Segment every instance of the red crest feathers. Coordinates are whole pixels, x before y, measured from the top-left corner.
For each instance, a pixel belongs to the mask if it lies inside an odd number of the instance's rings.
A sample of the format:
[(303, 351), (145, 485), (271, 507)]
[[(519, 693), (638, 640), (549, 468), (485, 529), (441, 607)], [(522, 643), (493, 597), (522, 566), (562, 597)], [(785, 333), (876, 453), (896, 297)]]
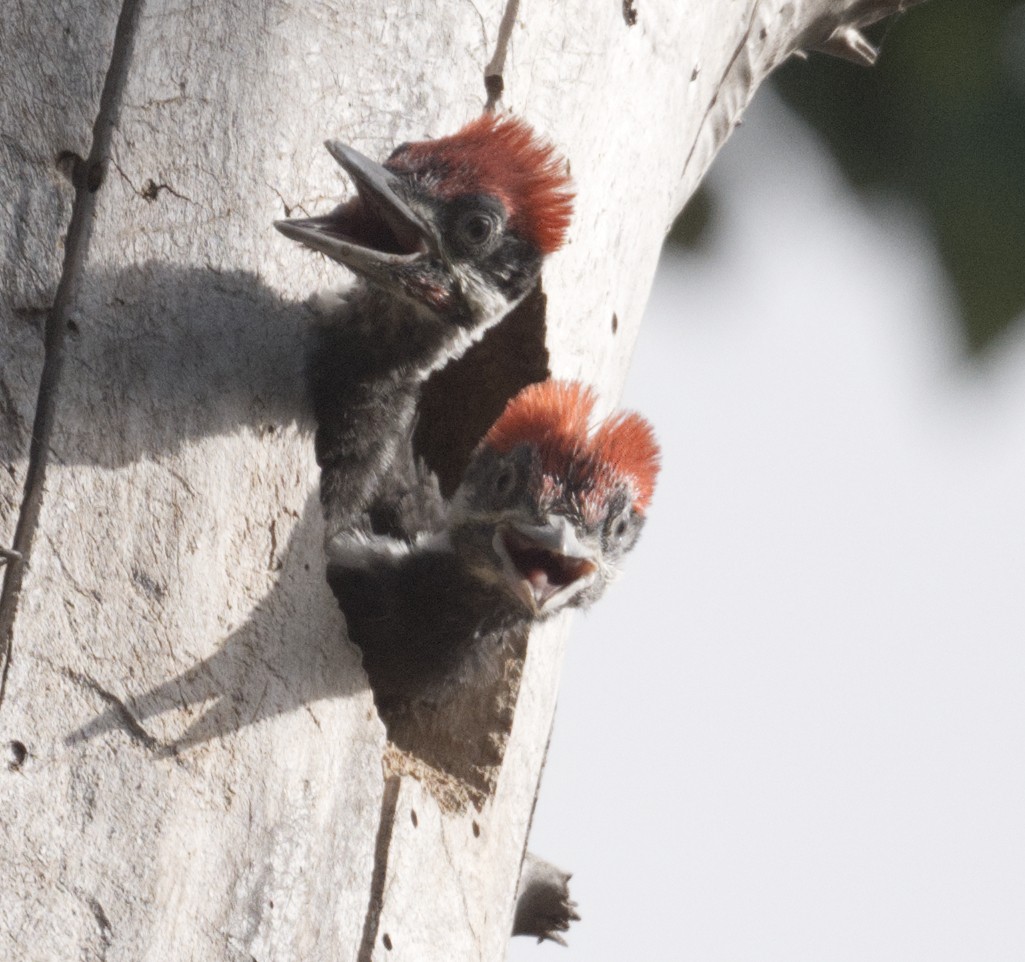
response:
[(511, 227), (547, 255), (562, 246), (571, 218), (574, 197), (564, 161), (550, 143), (538, 137), (530, 126), (522, 119), (484, 114), (451, 136), (410, 144), (388, 161), (387, 166), (396, 171), (416, 172), (438, 167), (444, 172), (437, 188), (447, 197), (476, 192), (490, 194), (500, 199), (506, 208)]
[(563, 382), (551, 380), (528, 386), (509, 401), (502, 414), (487, 433), (486, 442), (504, 454), (520, 443), (542, 443), (549, 447), (574, 445), (587, 437), (589, 419), (596, 400), (591, 389), (577, 382)]
[(615, 484), (627, 482), (633, 493), (632, 506), (642, 515), (650, 504), (659, 468), (660, 451), (650, 424), (637, 413), (620, 413), (597, 425), (592, 434), (589, 423), (596, 399), (592, 390), (578, 382), (550, 381), (528, 386), (512, 399), (482, 442), (502, 453), (507, 453), (519, 444), (529, 443), (539, 447), (543, 470), (548, 477), (581, 490), (585, 502), (600, 501)]
[(650, 504), (660, 464), (660, 449), (650, 422), (633, 412), (615, 415), (598, 427), (592, 440), (592, 445), (598, 457), (612, 465), (615, 473), (632, 478), (635, 485), (634, 507), (642, 514)]

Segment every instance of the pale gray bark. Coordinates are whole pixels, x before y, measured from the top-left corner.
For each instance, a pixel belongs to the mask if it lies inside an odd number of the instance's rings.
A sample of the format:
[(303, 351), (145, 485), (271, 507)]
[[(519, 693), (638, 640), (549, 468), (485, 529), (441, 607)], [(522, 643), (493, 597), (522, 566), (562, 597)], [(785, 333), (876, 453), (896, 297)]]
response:
[(335, 4), (66, 0), (56, 5), (23, 3), (0, 18), (0, 199), (4, 213), (0, 282), (0, 546), (21, 551), (3, 566), (0, 804), (0, 957), (27, 960), (501, 960), (510, 929), (522, 855), (553, 717), (566, 622), (535, 632), (522, 666), (511, 664), (501, 734), (470, 785), (388, 745), (337, 607), (326, 586), (315, 469), (300, 391), (305, 296), (337, 280), (337, 272), (274, 234), (269, 223), (292, 207), (323, 211), (345, 187), (320, 141), (336, 136), (379, 158), (398, 142), (451, 132), (491, 101), (528, 118), (569, 157), (579, 196), (571, 240), (544, 273), (551, 371), (593, 382), (611, 408), (628, 363), (664, 234), (767, 72), (797, 49), (815, 47), (870, 60), (856, 27), (905, 5), (895, 0), (607, 0), (509, 0), (349, 0)]

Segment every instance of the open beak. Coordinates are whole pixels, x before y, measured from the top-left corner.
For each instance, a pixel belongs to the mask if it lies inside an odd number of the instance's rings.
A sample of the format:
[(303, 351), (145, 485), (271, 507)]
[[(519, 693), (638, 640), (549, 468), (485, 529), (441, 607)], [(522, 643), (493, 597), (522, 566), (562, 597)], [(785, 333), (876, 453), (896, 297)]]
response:
[(374, 281), (387, 283), (397, 270), (438, 251), (439, 247), (436, 233), (431, 223), (410, 207), (402, 196), (402, 182), (390, 171), (352, 148), (337, 141), (328, 141), (324, 144), (334, 158), (353, 180), (358, 196), (337, 207), (327, 215), (303, 219), (277, 220), (273, 225), (285, 236), (327, 256)]
[(503, 571), (514, 593), (536, 614), (547, 613), (560, 608), (594, 581), (599, 568), (597, 552), (580, 542), (571, 521), (561, 516), (554, 516), (546, 525), (531, 525), (515, 522), (499, 525), (494, 537), (493, 547), (501, 560)]

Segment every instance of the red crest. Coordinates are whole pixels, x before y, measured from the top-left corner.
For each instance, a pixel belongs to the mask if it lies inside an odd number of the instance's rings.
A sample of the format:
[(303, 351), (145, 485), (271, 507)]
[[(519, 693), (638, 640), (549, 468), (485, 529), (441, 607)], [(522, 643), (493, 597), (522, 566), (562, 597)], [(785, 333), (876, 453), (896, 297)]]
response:
[(484, 114), (452, 135), (408, 145), (386, 163), (393, 171), (414, 173), (437, 170), (441, 173), (436, 188), (442, 196), (452, 197), (468, 193), (485, 193), (499, 198), (507, 210), (510, 226), (547, 255), (562, 246), (571, 218), (574, 197), (565, 162), (550, 143), (540, 138), (526, 122), (517, 118)]
[(602, 504), (615, 486), (627, 482), (633, 494), (632, 507), (642, 515), (651, 502), (659, 467), (660, 451), (650, 424), (637, 413), (618, 413), (591, 429), (590, 420), (596, 399), (592, 390), (579, 382), (549, 380), (526, 388), (512, 399), (482, 442), (502, 453), (507, 453), (519, 444), (533, 444), (539, 449), (547, 487), (576, 490), (589, 514), (600, 515)]

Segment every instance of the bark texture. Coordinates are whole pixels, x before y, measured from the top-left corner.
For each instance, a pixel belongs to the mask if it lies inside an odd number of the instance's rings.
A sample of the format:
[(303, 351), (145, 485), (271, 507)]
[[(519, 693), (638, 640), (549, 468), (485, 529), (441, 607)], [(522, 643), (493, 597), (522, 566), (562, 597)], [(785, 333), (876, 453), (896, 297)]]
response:
[[(597, 384), (606, 409), (615, 404), (665, 233), (767, 72), (797, 49), (814, 47), (871, 60), (857, 27), (905, 5), (896, 0), (566, 0), (425, 0), (176, 4), (162, 0), (63, 0), (23, 4), (0, 20), (0, 205), (0, 546), (22, 552), (0, 569), (0, 745), (0, 958), (31, 960), (501, 960), (552, 719), (567, 623), (536, 631), (508, 675), (502, 733), (470, 783), (389, 745), (326, 581), (315, 469), (300, 383), (308, 294), (339, 281), (338, 272), (275, 235), (269, 223), (294, 207), (319, 213), (347, 189), (320, 141), (335, 136), (378, 158), (400, 141), (450, 133), (488, 103), (524, 115), (569, 157), (579, 196), (569, 246), (553, 258), (531, 311), (547, 332), (513, 344), (516, 363)], [(437, 390), (434, 416), (501, 402), (488, 372), (509, 354), (508, 335)], [(473, 443), (461, 426), (451, 444)]]

